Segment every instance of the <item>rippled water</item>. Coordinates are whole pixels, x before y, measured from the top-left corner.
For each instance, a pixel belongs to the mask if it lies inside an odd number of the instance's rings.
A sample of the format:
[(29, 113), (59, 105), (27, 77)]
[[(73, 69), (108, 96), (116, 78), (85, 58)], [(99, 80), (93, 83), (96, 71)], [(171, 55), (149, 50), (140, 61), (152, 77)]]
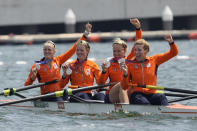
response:
[[(178, 118), (159, 116), (153, 116), (149, 115), (145, 116), (122, 114), (98, 115), (85, 115), (69, 114), (61, 112), (38, 111), (13, 109), (7, 108), (0, 108), (0, 130), (11, 131), (15, 130), (16, 131), (46, 131), (44, 130), (53, 131), (68, 130), (79, 131), (77, 130), (86, 131), (95, 130), (100, 131), (107, 130), (111, 131), (128, 130), (136, 130), (140, 131), (142, 130), (153, 131), (160, 130), (165, 131), (169, 130), (178, 131), (192, 131), (197, 129), (197, 119), (187, 118)], [(165, 87), (197, 90), (197, 66), (197, 41), (187, 40), (177, 40), (176, 42), (179, 48), (179, 56), (161, 65), (158, 71), (158, 84)], [(0, 76), (1, 80), (0, 85), (0, 92), (5, 88), (9, 88), (13, 87), (18, 88), (23, 87), (23, 84), (27, 77), (31, 66), (35, 60), (39, 60), (42, 56), (42, 45), (31, 45), (33, 46), (22, 45), (14, 46), (9, 45), (5, 46), (0, 46)], [(88, 57), (95, 60), (100, 66), (103, 59), (112, 56), (112, 43), (100, 43), (98, 44), (91, 44), (91, 51)], [(169, 47), (167, 43), (163, 41), (150, 41), (151, 48), (150, 55), (167, 51)], [(62, 53), (72, 46), (69, 44), (57, 44), (57, 51), (56, 55)], [(39, 89), (33, 89), (28, 91), (24, 91), (23, 94), (27, 96), (39, 94)], [(181, 102), (182, 104), (191, 105), (196, 105), (197, 99), (194, 99)], [(10, 99), (2, 96), (0, 96), (3, 99)], [(130, 48), (132, 43), (128, 43)], [(74, 55), (72, 59), (77, 58)], [(172, 99), (172, 96), (167, 98)], [(15, 96), (10, 98), (16, 98)]]

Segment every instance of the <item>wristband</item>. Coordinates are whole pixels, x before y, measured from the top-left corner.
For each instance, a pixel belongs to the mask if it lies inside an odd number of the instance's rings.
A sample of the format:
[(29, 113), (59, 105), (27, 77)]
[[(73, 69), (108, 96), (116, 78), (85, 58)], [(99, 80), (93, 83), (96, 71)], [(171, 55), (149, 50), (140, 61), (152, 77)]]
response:
[(142, 28), (138, 27), (140, 28), (136, 28), (136, 30), (140, 30)]
[(82, 34), (86, 37), (89, 37), (87, 36), (91, 33), (85, 30), (86, 31)]
[(83, 36), (87, 41), (88, 37), (84, 34), (83, 35)]
[(174, 41), (173, 41), (169, 43), (170, 45), (174, 44)]

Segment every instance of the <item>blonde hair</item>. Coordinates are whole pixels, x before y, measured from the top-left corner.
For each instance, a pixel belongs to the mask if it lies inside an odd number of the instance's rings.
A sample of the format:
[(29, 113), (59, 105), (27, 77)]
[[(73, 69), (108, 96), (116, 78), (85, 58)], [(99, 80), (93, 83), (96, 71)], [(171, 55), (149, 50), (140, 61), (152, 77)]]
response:
[(84, 47), (88, 50), (90, 50), (90, 47), (88, 42), (84, 40), (80, 40), (77, 42), (77, 46), (80, 45), (86, 46)]
[(55, 48), (56, 48), (55, 43), (53, 41), (49, 40), (45, 42), (44, 45), (44, 46), (49, 44), (53, 46)]
[(149, 53), (150, 48), (149, 44), (146, 40), (142, 39), (140, 39), (136, 41), (135, 44), (136, 45), (143, 45), (143, 49), (148, 51)]
[(115, 38), (113, 42), (113, 45), (117, 44), (122, 46), (126, 52), (127, 48), (127, 45), (125, 41), (120, 38)]

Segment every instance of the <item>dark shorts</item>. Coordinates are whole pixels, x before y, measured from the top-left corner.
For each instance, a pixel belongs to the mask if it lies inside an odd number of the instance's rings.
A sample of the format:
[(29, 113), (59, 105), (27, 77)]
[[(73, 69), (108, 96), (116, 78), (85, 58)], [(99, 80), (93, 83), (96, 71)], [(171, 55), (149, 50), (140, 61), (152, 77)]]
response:
[[(73, 94), (75, 96), (85, 100), (90, 100), (92, 96), (90, 93), (83, 93), (80, 92)], [(79, 102), (79, 101), (71, 97), (70, 96), (70, 100), (68, 101), (73, 102)]]
[(165, 95), (163, 94), (146, 94), (138, 92), (133, 92), (135, 93), (131, 94), (130, 99), (129, 97), (130, 104), (140, 104), (155, 105), (168, 105), (168, 101)]
[(111, 103), (109, 99), (109, 94), (106, 94), (104, 100), (105, 103)]
[[(80, 92), (73, 95), (81, 98), (85, 100), (95, 100), (104, 101), (105, 95), (102, 93), (97, 93), (93, 96), (89, 93), (80, 93)], [(70, 102), (80, 102), (75, 99), (71, 97), (70, 100)]]
[(57, 101), (63, 101), (67, 100), (63, 97), (48, 97), (46, 98), (41, 98), (41, 101), (54, 101), (52, 102)]
[(97, 92), (99, 93), (96, 93), (93, 97), (92, 95), (92, 100), (95, 100), (104, 101), (105, 97), (105, 94), (101, 93)]

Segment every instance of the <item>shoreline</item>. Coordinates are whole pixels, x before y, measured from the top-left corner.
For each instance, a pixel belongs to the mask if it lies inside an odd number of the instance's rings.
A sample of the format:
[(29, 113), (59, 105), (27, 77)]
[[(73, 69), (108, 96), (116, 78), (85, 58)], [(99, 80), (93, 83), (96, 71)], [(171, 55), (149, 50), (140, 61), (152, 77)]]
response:
[[(73, 33), (71, 34), (66, 33), (62, 34), (32, 34), (16, 35), (12, 34), (6, 35), (0, 35), (0, 45), (14, 45), (25, 44), (29, 45), (36, 44), (41, 44), (48, 40), (51, 40), (56, 43), (61, 43), (74, 42), (79, 38), (81, 37), (82, 33)], [(143, 38), (147, 40), (163, 40), (163, 36), (167, 33), (171, 33), (174, 39), (184, 39), (188, 40), (193, 39), (197, 39), (197, 30), (178, 30), (166, 31), (162, 30), (160, 31), (143, 31), (142, 34)], [(111, 32), (95, 33), (91, 33), (88, 38), (89, 40), (89, 42), (97, 43), (98, 42), (107, 42), (111, 41), (115, 38), (119, 37), (127, 41), (128, 42), (134, 41), (135, 37), (135, 31), (130, 32), (126, 31), (122, 32)]]

